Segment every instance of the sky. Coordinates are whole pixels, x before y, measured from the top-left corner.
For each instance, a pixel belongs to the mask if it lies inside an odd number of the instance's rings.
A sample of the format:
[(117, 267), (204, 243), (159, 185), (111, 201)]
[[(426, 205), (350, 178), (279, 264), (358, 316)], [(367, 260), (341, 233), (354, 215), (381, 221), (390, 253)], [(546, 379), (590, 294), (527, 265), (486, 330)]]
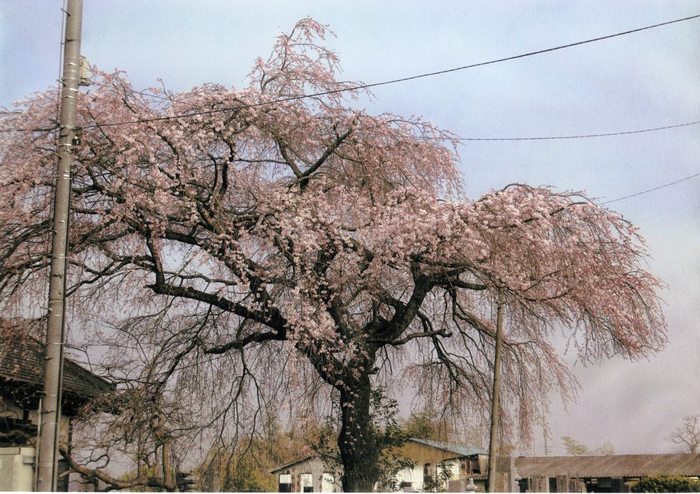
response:
[[(185, 90), (208, 81), (243, 88), (256, 56), (267, 57), (278, 34), (290, 30), (298, 19), (309, 16), (326, 25), (335, 33), (326, 43), (340, 55), (343, 79), (371, 83), (498, 59), (700, 14), (700, 2), (676, 0), (496, 1), (400, 0), (369, 1), (119, 0), (84, 0), (82, 55), (102, 70), (124, 69), (135, 87), (160, 86), (160, 79), (170, 90)], [(677, 125), (700, 120), (700, 18), (527, 58), (374, 88), (374, 98), (359, 102), (368, 112), (417, 115), (464, 138), (558, 136), (612, 133)], [(636, 363), (614, 358), (586, 367), (567, 356), (581, 385), (576, 402), (565, 408), (555, 396), (550, 412), (550, 454), (564, 454), (561, 436), (571, 436), (593, 449), (610, 441), (618, 453), (669, 452), (680, 450), (669, 437), (685, 416), (700, 412), (700, 176), (607, 205), (639, 227), (649, 247), (648, 268), (668, 285), (663, 291), (669, 343), (663, 351)], [(472, 198), (514, 182), (587, 192), (587, 196), (609, 201), (664, 185), (700, 173), (700, 124), (652, 132), (596, 138), (525, 141), (467, 141), (459, 149), (466, 193)], [(0, 0), (0, 107), (56, 84), (60, 70), (63, 0)], [(541, 433), (530, 453), (545, 453)]]

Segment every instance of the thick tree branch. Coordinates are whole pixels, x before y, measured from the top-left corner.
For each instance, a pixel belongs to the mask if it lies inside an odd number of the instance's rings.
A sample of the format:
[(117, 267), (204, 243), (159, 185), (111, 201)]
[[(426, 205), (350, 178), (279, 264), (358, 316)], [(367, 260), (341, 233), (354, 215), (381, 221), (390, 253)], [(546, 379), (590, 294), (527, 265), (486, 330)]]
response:
[[(165, 283), (156, 283), (145, 286), (157, 294), (183, 298), (203, 302), (244, 318), (250, 319), (266, 326), (274, 331), (268, 335), (264, 337), (263, 341), (274, 339), (284, 339), (286, 331), (287, 323), (284, 318), (279, 312), (279, 310), (273, 307), (269, 308), (264, 311), (253, 310), (239, 303), (234, 302), (226, 298), (185, 286), (175, 286)], [(279, 335), (273, 339), (272, 335)], [(251, 341), (255, 341), (254, 337)]]
[(76, 462), (68, 452), (66, 448), (61, 446), (59, 450), (64, 459), (67, 461), (71, 469), (79, 473), (89, 480), (97, 479), (108, 485), (108, 490), (119, 489), (119, 490), (128, 489), (139, 487), (145, 487), (162, 488), (166, 486), (158, 479), (153, 477), (146, 478), (144, 477), (138, 477), (134, 479), (125, 480), (110, 475), (102, 469), (92, 469)]
[(317, 161), (307, 169), (298, 177), (300, 186), (302, 190), (307, 187), (310, 176), (322, 166), (326, 161), (352, 132), (352, 127), (350, 127), (342, 134), (337, 136), (334, 142), (328, 147)]

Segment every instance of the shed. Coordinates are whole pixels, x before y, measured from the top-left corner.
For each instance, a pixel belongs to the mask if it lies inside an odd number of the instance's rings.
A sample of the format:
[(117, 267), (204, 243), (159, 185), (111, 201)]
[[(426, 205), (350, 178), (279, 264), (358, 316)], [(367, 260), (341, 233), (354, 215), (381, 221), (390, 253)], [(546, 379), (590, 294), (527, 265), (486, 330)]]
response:
[(642, 477), (655, 476), (671, 476), (700, 477), (700, 454), (638, 454), (583, 456), (535, 457), (515, 457), (514, 465), (518, 476), (524, 479), (520, 488), (545, 492), (571, 491), (624, 492), (628, 490), (631, 482)]
[(342, 488), (339, 475), (335, 474), (326, 465), (321, 457), (317, 455), (311, 455), (274, 468), (270, 472), (278, 477), (278, 492), (341, 492)]

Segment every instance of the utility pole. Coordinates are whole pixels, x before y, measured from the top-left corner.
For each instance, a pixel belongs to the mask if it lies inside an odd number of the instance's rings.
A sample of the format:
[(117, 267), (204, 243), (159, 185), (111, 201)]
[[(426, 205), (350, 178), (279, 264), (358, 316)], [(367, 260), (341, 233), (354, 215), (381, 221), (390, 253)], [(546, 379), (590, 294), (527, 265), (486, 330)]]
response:
[(40, 431), (38, 457), (37, 491), (57, 491), (57, 471), (62, 382), (65, 306), (66, 270), (68, 247), (68, 227), (70, 203), (71, 172), (77, 103), (81, 71), (80, 62), (81, 29), (82, 21), (82, 0), (67, 0), (65, 13), (66, 19), (62, 74), (60, 85), (61, 104), (58, 149), (59, 161), (57, 167), (54, 205), (53, 232), (49, 288), (44, 393), (41, 403)]
[(549, 446), (548, 441), (549, 437), (549, 433), (546, 421), (546, 419), (543, 411), (542, 424), (543, 428), (544, 444), (544, 452), (545, 456), (549, 456), (550, 452), (549, 451)]
[(495, 346), (494, 365), (494, 373), (492, 387), (492, 399), (490, 425), (489, 450), (489, 455), (488, 492), (492, 493), (496, 491), (496, 468), (497, 464), (496, 449), (496, 439), (498, 431), (498, 421), (500, 409), (500, 398), (499, 393), (501, 360), (502, 340), (502, 334), (504, 303), (503, 289), (499, 289), (497, 303)]

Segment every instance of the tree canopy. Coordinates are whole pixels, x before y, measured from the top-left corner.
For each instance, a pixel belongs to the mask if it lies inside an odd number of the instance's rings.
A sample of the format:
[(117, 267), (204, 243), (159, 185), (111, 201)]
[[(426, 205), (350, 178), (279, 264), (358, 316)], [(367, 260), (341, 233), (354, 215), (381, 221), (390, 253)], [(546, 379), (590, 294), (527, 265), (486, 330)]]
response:
[[(616, 354), (638, 358), (664, 344), (664, 324), (656, 292), (661, 283), (643, 267), (644, 243), (636, 228), (619, 215), (577, 193), (513, 183), (473, 201), (463, 196), (452, 134), (418, 118), (388, 114), (372, 115), (352, 107), (358, 84), (337, 80), (338, 59), (320, 44), (326, 28), (305, 18), (290, 33), (279, 37), (270, 58), (257, 61), (243, 90), (208, 84), (178, 94), (162, 88), (136, 91), (123, 73), (93, 71), (93, 87), (78, 99), (80, 143), (75, 142), (68, 287), (74, 325), (86, 321), (85, 341), (112, 347), (101, 359), (102, 369), (142, 403), (132, 416), (142, 416), (155, 447), (164, 443), (164, 422), (170, 437), (203, 436), (220, 441), (244, 420), (255, 420), (259, 409), (296, 389), (299, 397), (339, 402), (339, 446), (346, 490), (370, 490), (378, 474), (373, 467), (376, 456), (370, 424), (371, 389), (400, 371), (424, 388), (429, 380), (431, 397), (464, 410), (481, 410), (489, 400), (495, 329), (491, 311), (500, 292), (507, 306), (502, 399), (523, 437), (529, 436), (540, 398), (553, 387), (567, 393), (573, 381), (550, 339), (563, 326), (583, 360)], [(57, 127), (55, 90), (19, 102), (19, 112), (0, 119), (0, 302), (5, 313), (19, 315), (41, 304), (46, 276)]]

